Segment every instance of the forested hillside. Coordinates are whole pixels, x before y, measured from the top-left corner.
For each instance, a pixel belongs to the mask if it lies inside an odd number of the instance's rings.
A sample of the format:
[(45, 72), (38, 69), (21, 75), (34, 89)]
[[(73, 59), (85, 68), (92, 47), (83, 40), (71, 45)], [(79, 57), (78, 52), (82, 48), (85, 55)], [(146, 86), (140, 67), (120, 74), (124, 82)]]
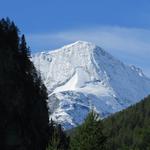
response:
[(103, 121), (104, 129), (104, 134), (107, 135), (107, 145), (106, 143), (107, 148), (105, 149), (110, 150), (150, 150), (150, 96), (148, 96), (148, 97), (142, 100), (141, 102), (136, 104), (121, 112), (115, 114), (108, 118)]
[(97, 117), (98, 117), (95, 113), (91, 112), (88, 116), (84, 123), (80, 126), (74, 129), (68, 131), (68, 133), (71, 137), (71, 150), (91, 150), (95, 149), (102, 150), (150, 150), (150, 96), (146, 97), (148, 98), (145, 98), (140, 102), (128, 108), (109, 117), (105, 119), (100, 121)]

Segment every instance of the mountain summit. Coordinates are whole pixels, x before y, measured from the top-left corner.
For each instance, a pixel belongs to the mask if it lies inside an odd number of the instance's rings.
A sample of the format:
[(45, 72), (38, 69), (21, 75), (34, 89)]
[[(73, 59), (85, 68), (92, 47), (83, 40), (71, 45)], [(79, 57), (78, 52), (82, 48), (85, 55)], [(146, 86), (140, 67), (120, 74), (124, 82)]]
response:
[(90, 110), (93, 109), (99, 113), (100, 113), (101, 117), (105, 117), (113, 113), (121, 110), (137, 102), (144, 97), (150, 94), (150, 79), (143, 74), (142, 70), (134, 66), (130, 66), (126, 65), (119, 60), (115, 58), (107, 52), (98, 46), (88, 42), (82, 41), (78, 41), (74, 43), (53, 51), (37, 53), (32, 57), (32, 61), (33, 61), (37, 69), (40, 70), (42, 77), (47, 88), (49, 93), (49, 106), (51, 111), (50, 116), (57, 122), (62, 124), (65, 128), (69, 128), (74, 127), (83, 122), (84, 119)]

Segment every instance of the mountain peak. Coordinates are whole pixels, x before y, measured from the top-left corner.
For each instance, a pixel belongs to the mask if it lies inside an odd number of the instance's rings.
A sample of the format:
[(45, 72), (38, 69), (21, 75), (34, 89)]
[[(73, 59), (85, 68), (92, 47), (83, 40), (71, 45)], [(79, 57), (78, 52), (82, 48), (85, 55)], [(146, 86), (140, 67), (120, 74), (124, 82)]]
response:
[(79, 40), (73, 43), (76, 45), (95, 45), (93, 43), (85, 41), (84, 41)]
[(146, 78), (138, 68), (134, 67), (130, 67), (126, 65), (112, 56), (101, 48), (92, 43), (84, 41), (77, 41), (77, 42), (67, 45), (59, 49), (45, 53), (41, 53), (40, 55), (36, 55), (31, 59), (34, 63), (36, 68), (41, 71), (42, 78), (48, 90), (49, 98), (49, 107), (52, 112), (51, 117), (56, 121), (68, 128), (75, 126), (81, 123), (84, 119), (90, 110), (92, 105), (97, 112), (101, 114), (102, 117), (105, 117), (112, 113), (116, 112), (125, 108), (135, 103), (139, 100), (148, 95), (150, 91), (150, 79)]
[(63, 46), (61, 49), (66, 49), (71, 48), (74, 49), (72, 48), (79, 49), (86, 48), (90, 49), (94, 49), (96, 46), (96, 45), (90, 42), (84, 41), (79, 41), (81, 40), (77, 41), (73, 43)]

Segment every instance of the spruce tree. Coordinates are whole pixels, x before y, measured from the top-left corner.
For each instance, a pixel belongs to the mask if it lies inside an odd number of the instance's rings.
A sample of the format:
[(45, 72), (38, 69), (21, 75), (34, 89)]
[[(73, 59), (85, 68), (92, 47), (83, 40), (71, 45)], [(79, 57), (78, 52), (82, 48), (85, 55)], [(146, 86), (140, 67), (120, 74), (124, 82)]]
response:
[(49, 144), (47, 148), (47, 150), (69, 150), (69, 145), (70, 139), (63, 130), (60, 124), (55, 123), (51, 120), (49, 128), (50, 130), (50, 137)]
[(83, 124), (76, 128), (75, 133), (71, 139), (71, 145), (70, 143), (71, 150), (104, 150), (106, 141), (106, 137), (103, 133), (102, 131), (103, 129), (102, 123), (100, 119), (98, 114), (93, 111), (89, 113), (89, 114), (85, 120)]

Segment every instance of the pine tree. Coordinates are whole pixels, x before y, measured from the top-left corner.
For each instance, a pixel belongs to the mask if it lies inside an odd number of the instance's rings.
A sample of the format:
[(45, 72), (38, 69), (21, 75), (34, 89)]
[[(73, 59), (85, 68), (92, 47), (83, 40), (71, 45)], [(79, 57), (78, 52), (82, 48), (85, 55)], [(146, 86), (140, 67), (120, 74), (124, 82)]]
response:
[(105, 146), (106, 138), (103, 133), (102, 130), (103, 130), (102, 123), (100, 119), (98, 114), (93, 111), (87, 116), (87, 117), (82, 125), (76, 128), (75, 133), (72, 138), (71, 141), (71, 150), (104, 150)]
[(49, 127), (50, 131), (50, 139), (49, 144), (47, 150), (67, 150), (69, 149), (69, 145), (70, 139), (63, 130), (60, 124), (58, 124), (54, 123), (51, 119), (50, 125), (50, 129)]
[(21, 38), (20, 49), (20, 50), (25, 57), (27, 58), (28, 57), (29, 58), (30, 57), (30, 53), (29, 48), (27, 48), (26, 40), (25, 39), (25, 35), (23, 34)]

